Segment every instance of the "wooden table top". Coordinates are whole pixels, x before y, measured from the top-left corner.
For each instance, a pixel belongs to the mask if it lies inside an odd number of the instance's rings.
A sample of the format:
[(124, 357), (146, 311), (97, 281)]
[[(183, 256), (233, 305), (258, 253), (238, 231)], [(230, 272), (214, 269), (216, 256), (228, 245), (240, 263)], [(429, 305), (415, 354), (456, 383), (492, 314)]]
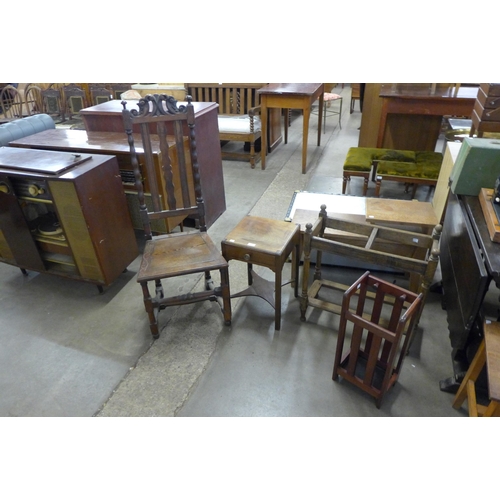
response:
[(323, 85), (323, 83), (270, 83), (257, 91), (258, 93), (263, 94), (275, 94), (298, 95), (314, 95), (318, 91), (319, 87)]
[(433, 206), (430, 202), (423, 202), (415, 200), (404, 200), (377, 198), (366, 198), (366, 221), (373, 223), (385, 223), (404, 224), (419, 225), (433, 227), (439, 223), (436, 216)]
[[(130, 149), (125, 132), (88, 132), (84, 130), (56, 129), (47, 130), (9, 142), (9, 146), (16, 147), (50, 149), (65, 151), (91, 151), (104, 154), (113, 153), (130, 153)], [(139, 154), (143, 152), (142, 145), (142, 140), (140, 134), (133, 134), (136, 150)], [(159, 151), (159, 140), (152, 139), (153, 152)]]
[(433, 93), (430, 84), (382, 84), (380, 88), (379, 97), (389, 98), (430, 99), (434, 100), (445, 99), (471, 99), (476, 100), (479, 87), (459, 87), (457, 91), (454, 85), (437, 85)]
[[(122, 100), (115, 99), (80, 110), (80, 115), (112, 115), (121, 114), (123, 109)], [(219, 107), (217, 103), (207, 102), (192, 102), (195, 115), (201, 114), (215, 107)], [(138, 100), (127, 100), (127, 109), (138, 109)], [(180, 106), (186, 104), (186, 102), (177, 101), (177, 105)]]

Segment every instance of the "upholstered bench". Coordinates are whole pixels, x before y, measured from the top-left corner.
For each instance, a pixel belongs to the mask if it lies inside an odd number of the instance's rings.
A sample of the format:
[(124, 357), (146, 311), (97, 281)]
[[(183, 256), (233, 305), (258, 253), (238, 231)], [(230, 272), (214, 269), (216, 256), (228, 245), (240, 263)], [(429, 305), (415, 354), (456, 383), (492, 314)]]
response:
[(7, 146), (12, 141), (50, 129), (55, 129), (55, 124), (52, 118), (46, 114), (36, 114), (8, 122), (0, 125), (0, 146)]
[(413, 185), (412, 197), (414, 197), (416, 190), (419, 185), (424, 185), (435, 186), (437, 182), (443, 159), (443, 155), (437, 152), (423, 151), (415, 152), (416, 161), (413, 165), (406, 162), (379, 160), (377, 165), (376, 178), (375, 196), (379, 197), (382, 180), (389, 180), (404, 183), (408, 186)]
[(372, 179), (375, 179), (376, 174), (380, 161), (386, 161), (389, 163), (396, 162), (406, 164), (415, 164), (416, 160), (416, 153), (412, 151), (402, 150), (395, 150), (379, 148), (351, 147), (348, 151), (343, 167), (343, 177), (342, 194), (345, 194), (347, 185), (352, 176), (364, 177), (363, 196), (366, 196), (370, 174), (372, 174)]

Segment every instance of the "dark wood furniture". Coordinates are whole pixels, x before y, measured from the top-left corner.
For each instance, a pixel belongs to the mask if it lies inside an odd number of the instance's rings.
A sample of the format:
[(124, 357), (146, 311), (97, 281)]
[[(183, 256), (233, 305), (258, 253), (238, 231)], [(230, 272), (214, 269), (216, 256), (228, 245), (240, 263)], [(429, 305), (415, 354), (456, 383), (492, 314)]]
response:
[[(500, 417), (500, 322), (485, 321), (483, 326), (484, 336), (475, 355), (459, 388), (454, 399), (452, 406), (458, 410), (467, 399), (469, 417), (474, 417), (481, 416), (488, 417), (495, 416)], [(489, 403), (485, 405), (478, 403), (476, 392), (476, 382), (480, 376), (485, 366), (487, 375)]]
[(441, 264), (443, 295), (443, 305), (446, 310), (450, 342), (452, 350), (451, 354), (453, 371), (452, 376), (440, 382), (441, 391), (456, 392), (470, 364), (473, 355), (479, 345), (483, 334), (482, 329), (484, 313), (483, 304), (486, 294), (492, 282), (500, 289), (500, 254), (499, 245), (491, 240), (479, 198), (475, 196), (460, 196), (450, 193), (443, 229), (441, 244)]
[(2, 147), (0, 151), (0, 260), (21, 268), (63, 276), (96, 284), (101, 291), (103, 286), (111, 284), (139, 253), (119, 176), (116, 157), (101, 155), (76, 155), (69, 153)]
[[(200, 182), (194, 109), (192, 103), (178, 107), (173, 96), (155, 95), (139, 99), (138, 108), (127, 109), (127, 102), (123, 103), (123, 120), (129, 143), (144, 228), (147, 239), (137, 279), (142, 288), (144, 303), (149, 319), (151, 332), (154, 338), (159, 338), (158, 315), (160, 310), (169, 307), (207, 300), (219, 302), (227, 325), (231, 323), (231, 311), (228, 268), (228, 264), (207, 233), (203, 197)], [(193, 274), (205, 274), (205, 290), (184, 294), (166, 295), (161, 281)], [(189, 216), (198, 221), (198, 229), (154, 237), (150, 222), (154, 220)], [(142, 149), (145, 153), (145, 169), (149, 180), (152, 208), (146, 206), (142, 176), (136, 151), (133, 129), (134, 125), (140, 128), (142, 140)], [(152, 153), (151, 126), (160, 140), (160, 149), (163, 153), (161, 159), (161, 178), (157, 174)], [(172, 170), (170, 139), (167, 135), (169, 127), (173, 130), (178, 175)], [(220, 286), (216, 287), (210, 275), (215, 271), (220, 271)], [(161, 198), (164, 188), (167, 194), (168, 208), (164, 208)], [(154, 287), (154, 296), (148, 290), (151, 283)], [(194, 196), (190, 184), (190, 179), (194, 186)], [(180, 184), (180, 190), (176, 190), (174, 184)], [(190, 155), (186, 155), (186, 141)]]
[(52, 88), (48, 88), (46, 89), (42, 89), (41, 93), (43, 105), (43, 113), (47, 114), (53, 118), (59, 118), (61, 123), (66, 120), (62, 94), (60, 89)]
[[(197, 145), (200, 180), (206, 211), (205, 215), (207, 227), (211, 226), (226, 209), (224, 184), (220, 143), (218, 134), (217, 115), (217, 103), (201, 103), (193, 102), (197, 134)], [(107, 102), (81, 110), (80, 114), (85, 124), (85, 129), (89, 132), (95, 132), (99, 131), (124, 133), (121, 111), (121, 100), (112, 100)], [(137, 101), (128, 101), (129, 110), (137, 106)], [(135, 127), (134, 132), (139, 133), (139, 129)]]
[(88, 91), (90, 95), (91, 101), (91, 105), (97, 105), (108, 101), (112, 99), (112, 91), (103, 86), (101, 86), (90, 84)]
[(473, 137), (475, 133), (479, 138), (483, 137), (484, 132), (500, 133), (500, 84), (496, 83), (481, 83), (479, 89), (476, 102), (475, 102), (471, 118), (472, 123), (469, 136)]
[(71, 85), (64, 86), (62, 90), (63, 100), (63, 105), (66, 113), (70, 120), (74, 118), (72, 117), (79, 114), (80, 110), (86, 108), (88, 105), (85, 90), (81, 88), (74, 84), (69, 84)]
[[(302, 173), (306, 173), (307, 163), (307, 151), (309, 120), (313, 103), (319, 99), (319, 109), (323, 109), (323, 105), (324, 83), (271, 83), (258, 90), (261, 98), (262, 139), (261, 156), (261, 166), (264, 170), (267, 151), (267, 136), (268, 116), (269, 110), (273, 108), (285, 110), (284, 114), (285, 145), (288, 141), (288, 120), (286, 119), (289, 109), (301, 109), (303, 112), (303, 131), (302, 154)], [(317, 144), (319, 147), (321, 140), (321, 130), (322, 118), (321, 113), (318, 113), (318, 135)]]
[[(382, 400), (387, 390), (395, 384), (400, 374), (410, 341), (422, 305), (422, 294), (416, 294), (373, 276), (367, 271), (347, 289), (343, 296), (332, 380), (338, 380), (339, 376), (348, 381), (375, 398), (377, 408), (380, 408)], [(350, 338), (350, 348), (344, 349), (346, 330)]]
[[(280, 331), (281, 321), (281, 289), (283, 285), (291, 282), (282, 283), (282, 269), (289, 256), (293, 253), (292, 278), (296, 298), (298, 294), (298, 284), (300, 232), (299, 226), (283, 221), (278, 221), (260, 217), (245, 216), (237, 225), (221, 242), (222, 254), (227, 261), (236, 260), (247, 263), (249, 288), (231, 296), (232, 298), (244, 296), (258, 296), (265, 299), (275, 310), (275, 329)], [(275, 280), (272, 284), (258, 276), (253, 270), (253, 265), (264, 266), (275, 272)]]
[(435, 88), (430, 84), (402, 84), (381, 83), (377, 84), (366, 84), (363, 105), (363, 111), (359, 141), (358, 145), (362, 147), (372, 147), (408, 150), (434, 151), (440, 131), (443, 115), (470, 117), (476, 98), (478, 90), (477, 86), (462, 86), (458, 88), (453, 84), (437, 84)]
[[(142, 229), (143, 225), (140, 215), (129, 145), (125, 132), (88, 132), (84, 130), (58, 129), (52, 129), (35, 134), (10, 142), (9, 145), (13, 147), (19, 147), (73, 152), (78, 153), (115, 155), (118, 161), (123, 186), (134, 229)], [(144, 181), (144, 191), (147, 205), (151, 207), (151, 190), (148, 177), (145, 171), (145, 155), (140, 145), (141, 139), (139, 134), (135, 134), (136, 151)], [(185, 217), (171, 218), (161, 221), (154, 221), (152, 225), (155, 232), (165, 233), (170, 232), (184, 221)], [(161, 179), (161, 158), (160, 143), (157, 136), (151, 136), (152, 148), (151, 152), (157, 177)], [(164, 209), (168, 207), (166, 190), (163, 184), (160, 186)], [(178, 176), (177, 163), (177, 157), (173, 153), (172, 166), (175, 176)], [(170, 144), (170, 149), (174, 148), (174, 144)]]

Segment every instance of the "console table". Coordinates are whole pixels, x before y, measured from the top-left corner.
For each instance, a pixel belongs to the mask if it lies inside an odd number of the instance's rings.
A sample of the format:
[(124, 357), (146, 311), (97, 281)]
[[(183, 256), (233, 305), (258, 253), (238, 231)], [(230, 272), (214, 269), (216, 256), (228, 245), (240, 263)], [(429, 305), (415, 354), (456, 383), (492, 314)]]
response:
[[(268, 114), (270, 109), (275, 108), (285, 109), (285, 144), (287, 143), (288, 127), (288, 109), (303, 109), (303, 131), (302, 154), (302, 173), (306, 173), (307, 157), (307, 148), (310, 111), (313, 103), (319, 99), (319, 110), (323, 109), (323, 105), (324, 83), (271, 83), (258, 90), (261, 97), (262, 144), (261, 151), (261, 166), (264, 170), (267, 150), (267, 138)], [(321, 134), (322, 114), (318, 112), (318, 135), (317, 144), (319, 147), (321, 140)]]
[[(211, 226), (226, 209), (225, 195), (221, 152), (218, 128), (218, 107), (216, 103), (193, 102), (195, 117), (195, 128), (201, 188), (205, 199), (206, 219), (207, 227)], [(87, 132), (119, 132), (125, 136), (122, 114), (123, 107), (120, 100), (113, 100), (80, 110)], [(127, 110), (137, 106), (138, 101), (130, 100), (127, 104)]]

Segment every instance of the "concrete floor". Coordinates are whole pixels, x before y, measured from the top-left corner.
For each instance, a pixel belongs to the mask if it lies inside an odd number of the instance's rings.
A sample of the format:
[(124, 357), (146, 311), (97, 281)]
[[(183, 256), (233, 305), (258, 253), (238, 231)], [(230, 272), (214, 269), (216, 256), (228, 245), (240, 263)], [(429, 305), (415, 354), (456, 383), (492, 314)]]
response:
[[(283, 289), (281, 331), (274, 331), (274, 310), (257, 296), (234, 300), (232, 326), (225, 327), (218, 307), (211, 302), (165, 310), (160, 314), (161, 338), (152, 342), (139, 288), (134, 279), (140, 259), (136, 259), (122, 276), (101, 295), (90, 285), (32, 272), (26, 277), (15, 267), (0, 263), (0, 313), (2, 328), (0, 332), (0, 416), (317, 416), (466, 416), (465, 410), (454, 410), (451, 406), (453, 395), (439, 391), (439, 381), (452, 375), (451, 352), (445, 315), (438, 294), (430, 294), (412, 349), (406, 360), (398, 383), (386, 396), (380, 410), (376, 409), (373, 399), (343, 381), (333, 382), (331, 378), (339, 317), (310, 308), (305, 322), (300, 321), (298, 299), (294, 299), (290, 286)], [(287, 145), (282, 144), (268, 157), (266, 170), (250, 169), (248, 163), (227, 161), (223, 163), (227, 210), (208, 231), (217, 244), (243, 216), (248, 213), (283, 220), (295, 190), (340, 194), (342, 165), (348, 148), (357, 145), (361, 115), (358, 102), (353, 113), (349, 114), (350, 88), (336, 88), (344, 97), (341, 130), (336, 117), (328, 117), (320, 148), (316, 146), (316, 120), (312, 116), (309, 137), (307, 174), (301, 174), (301, 141), (302, 117), (294, 114)], [(245, 284), (246, 269), (242, 263), (230, 261), (231, 291), (239, 291)], [(330, 267), (327, 271), (338, 281), (351, 282), (364, 272), (362, 268)], [(406, 197), (400, 185), (382, 187), (382, 195), (388, 197)], [(353, 178), (349, 194), (361, 195), (361, 183)], [(186, 288), (201, 286), (197, 279), (181, 283)], [(419, 197), (424, 200), (430, 195), (426, 188), (420, 188)], [(403, 277), (390, 275), (389, 279), (404, 283)], [(261, 268), (262, 275), (271, 278), (273, 273)], [(368, 196), (373, 195), (374, 188), (371, 184)]]

